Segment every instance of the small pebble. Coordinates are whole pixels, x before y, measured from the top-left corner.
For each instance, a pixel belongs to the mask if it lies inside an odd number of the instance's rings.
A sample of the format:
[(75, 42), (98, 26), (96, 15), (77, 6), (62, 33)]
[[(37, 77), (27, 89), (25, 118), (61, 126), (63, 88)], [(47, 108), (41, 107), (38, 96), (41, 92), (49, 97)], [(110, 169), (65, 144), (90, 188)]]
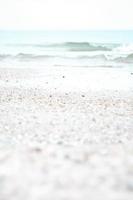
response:
[(43, 150), (41, 148), (37, 147), (36, 147), (32, 150), (38, 153), (39, 153)]
[(58, 145), (62, 145), (63, 143), (63, 141), (58, 141), (57, 143)]
[(96, 119), (94, 118), (91, 119), (93, 120), (91, 121), (96, 122)]

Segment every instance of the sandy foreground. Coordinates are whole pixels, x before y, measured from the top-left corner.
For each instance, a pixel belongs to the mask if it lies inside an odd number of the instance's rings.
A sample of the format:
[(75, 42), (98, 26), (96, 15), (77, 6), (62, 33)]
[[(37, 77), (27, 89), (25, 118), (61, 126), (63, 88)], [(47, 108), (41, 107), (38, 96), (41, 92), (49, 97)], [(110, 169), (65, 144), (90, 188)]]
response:
[(108, 69), (68, 68), (57, 67), (53, 68), (14, 68), (10, 67), (2, 68), (1, 66), (0, 71), (0, 200), (100, 200), (129, 200), (133, 199), (133, 76), (130, 70), (120, 69)]

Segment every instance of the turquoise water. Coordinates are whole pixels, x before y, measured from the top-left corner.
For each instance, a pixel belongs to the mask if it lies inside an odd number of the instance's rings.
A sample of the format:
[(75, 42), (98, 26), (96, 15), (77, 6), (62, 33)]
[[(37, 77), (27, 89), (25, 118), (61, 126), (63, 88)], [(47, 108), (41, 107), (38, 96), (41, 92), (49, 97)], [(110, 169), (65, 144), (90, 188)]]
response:
[(4, 63), (10, 63), (10, 65), (15, 63), (31, 65), (36, 64), (44, 66), (46, 65), (55, 66), (59, 65), (64, 66), (89, 66), (124, 67), (128, 67), (133, 65), (133, 31), (0, 31), (0, 64), (4, 65)]
[(61, 42), (89, 42), (116, 43), (133, 43), (133, 30), (131, 31), (0, 31), (0, 43), (11, 43), (9, 44), (16, 43), (31, 43), (58, 42), (56, 41)]

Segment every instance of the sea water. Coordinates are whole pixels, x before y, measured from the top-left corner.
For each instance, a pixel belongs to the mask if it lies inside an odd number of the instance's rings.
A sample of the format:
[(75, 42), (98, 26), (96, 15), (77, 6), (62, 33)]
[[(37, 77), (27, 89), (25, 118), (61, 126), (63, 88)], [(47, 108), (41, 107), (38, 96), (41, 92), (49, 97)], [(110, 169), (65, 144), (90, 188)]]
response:
[(0, 66), (10, 66), (14, 65), (19, 67), (22, 66), (40, 66), (42, 67), (49, 66), (80, 67), (125, 67), (132, 68), (133, 64), (133, 31), (0, 31)]

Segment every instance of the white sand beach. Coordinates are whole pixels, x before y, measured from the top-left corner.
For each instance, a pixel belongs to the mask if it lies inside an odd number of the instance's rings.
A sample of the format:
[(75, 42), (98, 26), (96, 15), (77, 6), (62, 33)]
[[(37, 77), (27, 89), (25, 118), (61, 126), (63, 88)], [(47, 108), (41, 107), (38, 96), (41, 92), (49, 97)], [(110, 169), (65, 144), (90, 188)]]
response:
[(133, 197), (133, 77), (131, 70), (107, 68), (94, 68), (66, 67), (32, 68), (1, 67), (0, 70), (0, 200), (98, 200), (131, 200)]

